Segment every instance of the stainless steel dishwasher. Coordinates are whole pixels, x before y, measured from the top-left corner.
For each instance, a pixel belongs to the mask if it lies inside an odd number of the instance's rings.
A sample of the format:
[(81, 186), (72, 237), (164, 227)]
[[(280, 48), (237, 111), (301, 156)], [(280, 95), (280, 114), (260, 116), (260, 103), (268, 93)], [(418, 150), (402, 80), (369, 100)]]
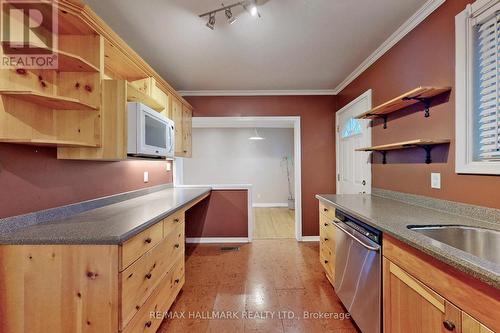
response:
[(381, 333), (381, 314), (382, 310), (381, 295), (382, 284), (381, 279), (381, 232), (337, 209), (335, 214), (337, 219), (332, 223), (336, 228), (335, 280), (334, 285), (336, 293), (360, 329), (364, 333)]

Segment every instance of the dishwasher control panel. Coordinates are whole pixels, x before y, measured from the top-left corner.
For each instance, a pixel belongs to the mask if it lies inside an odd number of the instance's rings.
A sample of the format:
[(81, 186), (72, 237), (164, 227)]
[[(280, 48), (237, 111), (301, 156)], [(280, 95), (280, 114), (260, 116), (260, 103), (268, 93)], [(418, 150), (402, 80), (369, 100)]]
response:
[(336, 208), (335, 214), (336, 218), (349, 226), (361, 234), (380, 245), (381, 243), (381, 232), (378, 230), (362, 222), (357, 219), (352, 217)]

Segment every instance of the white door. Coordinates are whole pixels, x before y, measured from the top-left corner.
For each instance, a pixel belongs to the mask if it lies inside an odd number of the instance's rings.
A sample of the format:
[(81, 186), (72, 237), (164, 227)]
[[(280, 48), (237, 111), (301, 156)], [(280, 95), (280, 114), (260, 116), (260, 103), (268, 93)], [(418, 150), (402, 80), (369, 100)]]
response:
[(354, 151), (357, 149), (371, 146), (371, 131), (370, 120), (361, 120), (354, 118), (372, 108), (371, 94), (371, 90), (368, 90), (336, 113), (336, 149), (337, 183), (337, 194), (348, 194), (371, 193), (371, 174), (370, 153)]

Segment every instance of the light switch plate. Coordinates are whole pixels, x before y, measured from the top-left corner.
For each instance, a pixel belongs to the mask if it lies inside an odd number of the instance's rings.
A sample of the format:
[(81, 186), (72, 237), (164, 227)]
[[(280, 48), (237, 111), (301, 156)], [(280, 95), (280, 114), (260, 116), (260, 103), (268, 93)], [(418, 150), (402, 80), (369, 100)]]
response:
[(167, 162), (166, 170), (167, 172), (172, 170), (172, 164), (169, 162)]
[(144, 173), (144, 183), (150, 182), (149, 181), (149, 173), (150, 172), (146, 171)]
[(441, 189), (441, 174), (439, 173), (431, 173), (431, 188), (436, 189)]

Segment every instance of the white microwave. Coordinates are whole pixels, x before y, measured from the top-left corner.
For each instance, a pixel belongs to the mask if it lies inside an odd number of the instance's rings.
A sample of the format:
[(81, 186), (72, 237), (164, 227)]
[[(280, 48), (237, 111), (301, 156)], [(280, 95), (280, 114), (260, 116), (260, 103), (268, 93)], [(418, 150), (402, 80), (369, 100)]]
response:
[(174, 138), (175, 134), (174, 129), (174, 122), (158, 112), (141, 103), (129, 102), (127, 111), (128, 123), (128, 155), (142, 157), (150, 157), (174, 159)]

